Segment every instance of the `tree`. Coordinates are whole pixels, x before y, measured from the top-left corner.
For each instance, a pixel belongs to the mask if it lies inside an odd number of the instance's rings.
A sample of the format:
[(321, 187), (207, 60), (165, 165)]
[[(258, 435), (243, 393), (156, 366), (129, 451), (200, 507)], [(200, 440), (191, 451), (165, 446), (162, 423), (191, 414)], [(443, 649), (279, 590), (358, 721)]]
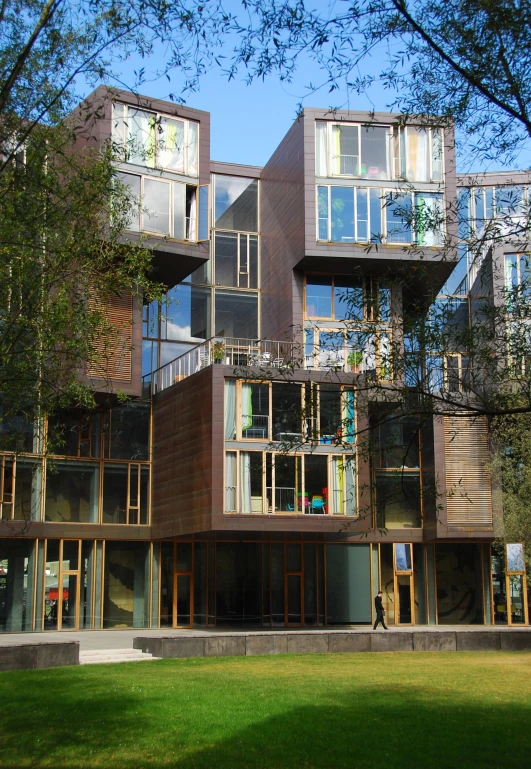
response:
[[(492, 432), (499, 449), (494, 457), (493, 468), (500, 479), (503, 495), (504, 512), (500, 540), (507, 543), (518, 542), (531, 543), (531, 514), (529, 503), (531, 488), (531, 419), (529, 413), (520, 415), (500, 417), (493, 421)], [(531, 567), (531, 553), (528, 546), (526, 551), (527, 568)]]
[[(67, 127), (36, 127), (16, 159), (5, 164), (0, 180), (0, 288), (0, 402), (3, 420), (3, 449), (17, 450), (22, 435), (17, 428), (22, 417), (30, 423), (69, 401), (88, 407), (94, 402), (90, 390), (81, 384), (80, 371), (83, 365), (95, 359), (96, 351), (113, 344), (115, 332), (101, 308), (101, 301), (126, 291), (144, 292), (148, 299), (159, 288), (149, 280), (151, 254), (140, 245), (123, 244), (121, 237), (130, 202), (126, 194), (117, 188), (114, 176), (111, 149), (92, 158), (80, 158), (75, 151), (73, 134)], [(90, 300), (96, 296), (100, 303)]]
[[(377, 79), (395, 95), (391, 105), (405, 115), (436, 116), (454, 122), (480, 159), (500, 158), (513, 163), (520, 149), (531, 136), (529, 105), (531, 93), (528, 77), (531, 6), (528, 0), (414, 0), (352, 0), (346, 7), (334, 5), (322, 11), (308, 10), (303, 1), (246, 0), (243, 4), (249, 15), (241, 25), (236, 18), (232, 23), (242, 39), (235, 48), (229, 71), (233, 76), (242, 66), (250, 79), (276, 73), (288, 81), (305, 55), (316, 60), (325, 74), (324, 82), (315, 87), (309, 84), (309, 93), (324, 86), (334, 94), (343, 82), (353, 93), (366, 91)], [(359, 76), (359, 64), (370, 64), (371, 73)]]
[[(122, 242), (131, 199), (126, 190), (118, 181), (113, 170), (119, 149), (107, 144), (99, 153), (81, 154), (75, 141), (88, 122), (99, 117), (86, 109), (73, 120), (67, 117), (79, 100), (79, 90), (100, 82), (118, 82), (120, 64), (130, 56), (148, 57), (157, 43), (166, 45), (167, 59), (158, 75), (178, 69), (182, 78), (182, 90), (191, 89), (210, 57), (205, 30), (218, 6), (193, 1), (170, 3), (146, 0), (127, 5), (110, 0), (73, 3), (68, 0), (7, 0), (0, 7), (0, 252), (0, 412), (2, 416), (2, 448), (16, 451), (18, 444), (13, 436), (23, 418), (31, 421), (67, 402), (92, 403), (90, 392), (79, 385), (79, 366), (93, 359), (103, 340), (111, 345), (114, 332), (101, 309), (101, 300), (127, 290), (144, 296), (147, 302), (160, 289), (149, 278), (151, 259), (147, 249)], [(146, 77), (143, 68), (138, 70), (130, 87), (139, 87)]]

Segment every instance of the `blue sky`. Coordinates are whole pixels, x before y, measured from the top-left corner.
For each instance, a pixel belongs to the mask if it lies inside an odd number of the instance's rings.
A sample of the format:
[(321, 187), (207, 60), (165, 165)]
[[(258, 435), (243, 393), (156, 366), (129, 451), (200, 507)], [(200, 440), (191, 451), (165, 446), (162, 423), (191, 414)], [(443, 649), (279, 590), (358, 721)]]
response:
[[(314, 63), (307, 58), (291, 83), (282, 82), (274, 74), (263, 80), (256, 80), (250, 85), (245, 84), (244, 75), (230, 81), (219, 69), (212, 70), (201, 78), (198, 92), (186, 95), (187, 106), (211, 112), (211, 157), (216, 160), (256, 165), (264, 165), (280, 141), (287, 132), (296, 116), (298, 104), (303, 100), (306, 107), (326, 107), (335, 106), (363, 110), (385, 110), (392, 99), (391, 94), (375, 87), (368, 94), (361, 96), (349, 96), (345, 85), (340, 83), (338, 91), (329, 95), (327, 87), (308, 96), (307, 84), (323, 82), (323, 74)], [(174, 73), (170, 84), (165, 77), (143, 85), (140, 93), (166, 99), (171, 92), (178, 94), (183, 86), (178, 73)], [(122, 72), (122, 81), (126, 84), (134, 81), (134, 71), (139, 65), (132, 58)], [(154, 57), (140, 63), (147, 71), (156, 69), (163, 57)]]
[[(208, 111), (211, 115), (211, 157), (215, 160), (255, 165), (264, 165), (295, 119), (298, 105), (302, 100), (307, 107), (324, 107), (337, 106), (359, 110), (387, 110), (398, 94), (383, 89), (379, 83), (374, 85), (363, 95), (349, 94), (345, 83), (339, 82), (337, 91), (329, 95), (327, 87), (308, 95), (307, 84), (324, 82), (323, 72), (307, 57), (300, 61), (292, 83), (281, 82), (276, 75), (269, 76), (265, 81), (256, 80), (250, 85), (246, 84), (244, 72), (231, 81), (218, 69), (213, 69), (201, 78), (198, 92), (189, 94), (185, 100), (188, 106)], [(118, 85), (125, 87), (135, 81), (134, 70), (144, 67), (148, 76), (162, 66), (165, 52), (161, 50), (149, 59), (130, 59), (123, 65)], [(165, 77), (145, 83), (139, 90), (144, 94), (164, 99), (171, 93), (180, 94), (185, 80), (176, 72), (169, 83)], [(373, 71), (379, 72), (389, 50), (374, 50), (372, 59), (367, 59), (358, 74), (362, 76)], [(499, 163), (488, 166), (468, 165), (466, 154), (462, 153), (459, 165), (459, 171), (499, 170), (503, 168)], [(523, 168), (531, 166), (531, 151), (521, 155), (518, 167)], [(315, 0), (314, 6), (328, 6), (327, 0)], [(228, 0), (229, 5), (240, 7), (239, 0)]]

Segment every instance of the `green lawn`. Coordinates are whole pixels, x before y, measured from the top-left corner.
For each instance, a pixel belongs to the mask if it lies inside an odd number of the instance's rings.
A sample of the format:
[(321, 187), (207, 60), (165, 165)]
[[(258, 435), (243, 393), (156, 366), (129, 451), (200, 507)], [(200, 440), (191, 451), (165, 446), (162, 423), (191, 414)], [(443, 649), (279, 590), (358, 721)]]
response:
[(77, 667), (49, 670), (0, 673), (0, 696), (3, 707), (0, 722), (0, 767), (52, 767), (56, 769), (158, 769), (166, 766), (181, 769), (276, 769), (310, 767), (322, 769), (394, 769), (531, 767), (531, 653), (369, 653), (347, 655), (320, 655), (178, 660)]

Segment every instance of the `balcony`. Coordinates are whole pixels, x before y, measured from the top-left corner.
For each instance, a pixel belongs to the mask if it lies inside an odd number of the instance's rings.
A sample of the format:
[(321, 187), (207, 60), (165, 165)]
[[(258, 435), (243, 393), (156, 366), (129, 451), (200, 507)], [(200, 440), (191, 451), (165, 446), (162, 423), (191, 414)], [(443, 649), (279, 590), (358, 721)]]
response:
[[(143, 397), (149, 397), (159, 392), (213, 364), (225, 364), (236, 368), (253, 367), (263, 369), (283, 369), (301, 367), (300, 347), (290, 342), (228, 338), (213, 338), (197, 346), (149, 374), (143, 377)], [(263, 424), (256, 428), (263, 429)]]

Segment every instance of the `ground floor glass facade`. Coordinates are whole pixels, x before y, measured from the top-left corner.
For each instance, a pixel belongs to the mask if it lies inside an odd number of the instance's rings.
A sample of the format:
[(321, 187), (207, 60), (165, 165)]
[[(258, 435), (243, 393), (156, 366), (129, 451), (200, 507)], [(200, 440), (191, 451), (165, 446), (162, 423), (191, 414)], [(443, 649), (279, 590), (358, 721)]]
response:
[(0, 539), (0, 632), (59, 630), (221, 626), (233, 628), (368, 625), (374, 621), (373, 598), (381, 588), (389, 625), (527, 625), (529, 618), (529, 598), (523, 559), (517, 545), (501, 549), (478, 543), (415, 544), (386, 542), (376, 543), (287, 538), (276, 541), (257, 541), (243, 536), (236, 541), (213, 537), (203, 540), (148, 542), (14, 538)]

